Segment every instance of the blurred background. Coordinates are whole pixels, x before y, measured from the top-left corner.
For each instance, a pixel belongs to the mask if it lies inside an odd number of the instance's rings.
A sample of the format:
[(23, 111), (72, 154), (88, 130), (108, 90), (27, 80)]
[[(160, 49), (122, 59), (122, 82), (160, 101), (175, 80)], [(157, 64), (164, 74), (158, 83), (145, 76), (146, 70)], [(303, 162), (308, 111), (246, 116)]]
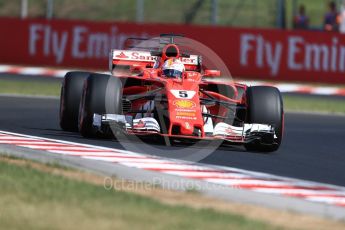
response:
[[(72, 1), (66, 0), (0, 0), (0, 16), (17, 17), (69, 19), (75, 19), (105, 21), (122, 21), (152, 23), (176, 23), (180, 24), (213, 25), (244, 27), (265, 28), (294, 28), (294, 20), (299, 14), (300, 7), (304, 6), (309, 22), (309, 29), (314, 29), (318, 30), (323, 29), (324, 20), (324, 16), (329, 10), (329, 5), (330, 1), (326, 0), (215, 0), (177, 0), (173, 1), (169, 0), (76, 0)], [(342, 0), (334, 0), (339, 10), (341, 9)]]

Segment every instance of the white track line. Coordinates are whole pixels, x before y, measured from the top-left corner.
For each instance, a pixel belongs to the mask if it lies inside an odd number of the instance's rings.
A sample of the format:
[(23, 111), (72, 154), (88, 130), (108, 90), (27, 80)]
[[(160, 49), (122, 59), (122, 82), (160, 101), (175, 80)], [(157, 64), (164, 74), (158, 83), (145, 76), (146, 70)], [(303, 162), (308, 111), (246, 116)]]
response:
[(71, 142), (38, 137), (2, 131), (0, 131), (0, 144), (7, 144), (30, 149), (45, 151), (56, 154), (61, 154), (93, 160), (109, 162), (135, 168), (146, 170), (155, 171), (166, 174), (201, 180), (215, 184), (229, 186), (253, 191), (263, 193), (294, 197), (314, 202), (324, 203), (339, 206), (345, 206), (345, 187), (334, 186), (306, 181), (291, 178), (279, 177), (269, 174), (238, 169), (231, 167), (220, 167), (178, 160), (174, 160), (117, 149), (108, 148)]

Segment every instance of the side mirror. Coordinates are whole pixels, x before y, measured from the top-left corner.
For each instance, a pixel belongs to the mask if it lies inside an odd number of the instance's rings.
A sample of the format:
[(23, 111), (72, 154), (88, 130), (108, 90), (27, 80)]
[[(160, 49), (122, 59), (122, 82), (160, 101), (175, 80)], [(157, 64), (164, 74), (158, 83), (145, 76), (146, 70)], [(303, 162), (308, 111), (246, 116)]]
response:
[(220, 77), (220, 71), (218, 70), (205, 70), (204, 75), (204, 77)]

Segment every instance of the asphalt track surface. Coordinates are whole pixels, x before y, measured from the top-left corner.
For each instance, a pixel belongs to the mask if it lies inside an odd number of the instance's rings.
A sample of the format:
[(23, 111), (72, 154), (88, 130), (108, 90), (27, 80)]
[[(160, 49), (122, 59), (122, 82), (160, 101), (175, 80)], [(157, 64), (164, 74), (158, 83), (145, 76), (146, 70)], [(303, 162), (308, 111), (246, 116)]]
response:
[[(199, 162), (203, 163), (233, 167), (284, 176), (343, 186), (345, 185), (345, 116), (306, 114), (286, 113), (285, 120), (285, 133), (284, 140), (279, 150), (272, 154), (266, 154), (247, 152), (241, 147), (220, 147), (211, 154)], [(86, 139), (81, 137), (78, 133), (65, 132), (60, 129), (58, 121), (59, 100), (55, 99), (41, 98), (31, 98), (0, 96), (0, 130), (20, 133), (24, 134), (101, 146), (124, 149), (119, 142), (112, 140)], [(131, 145), (137, 149), (141, 149), (143, 153), (156, 155), (173, 158), (179, 158), (188, 152), (193, 151), (194, 147), (178, 146), (170, 146), (156, 145), (152, 143), (155, 148), (154, 152), (149, 152), (145, 150), (145, 143), (137, 142), (125, 143)], [(172, 154), (170, 150), (177, 150), (178, 154)], [(18, 80), (22, 79), (18, 76)]]

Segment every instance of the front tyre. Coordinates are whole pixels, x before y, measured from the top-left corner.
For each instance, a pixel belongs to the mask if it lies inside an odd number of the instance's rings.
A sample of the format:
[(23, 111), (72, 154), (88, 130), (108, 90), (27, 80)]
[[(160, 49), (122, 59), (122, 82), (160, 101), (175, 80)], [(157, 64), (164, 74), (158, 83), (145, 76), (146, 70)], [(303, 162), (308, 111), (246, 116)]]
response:
[(252, 87), (248, 87), (246, 92), (247, 106), (248, 106), (247, 110), (246, 123), (267, 124), (273, 126), (275, 130), (276, 138), (273, 143), (266, 143), (262, 141), (257, 142), (253, 142), (245, 144), (245, 148), (249, 151), (270, 152), (276, 151), (280, 146), (282, 141), (284, 125), (284, 120), (283, 101), (280, 92), (277, 88), (268, 86), (254, 86)]
[(87, 79), (84, 84), (84, 88), (80, 104), (79, 115), (79, 131), (82, 136), (87, 137), (100, 137), (100, 131), (93, 124), (93, 120), (94, 114), (122, 114), (122, 84), (119, 78), (103, 74), (91, 74)]

